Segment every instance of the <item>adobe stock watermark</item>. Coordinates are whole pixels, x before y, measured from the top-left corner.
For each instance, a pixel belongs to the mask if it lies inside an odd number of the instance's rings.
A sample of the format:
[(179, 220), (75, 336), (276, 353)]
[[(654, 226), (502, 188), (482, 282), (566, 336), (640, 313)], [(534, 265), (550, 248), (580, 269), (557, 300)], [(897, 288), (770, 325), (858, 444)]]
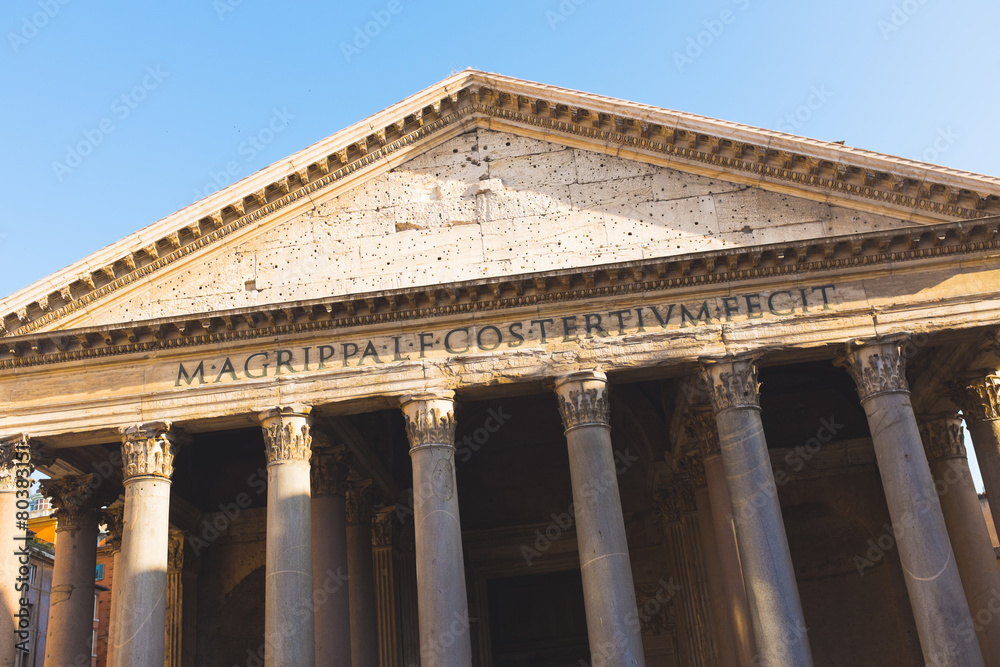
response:
[(784, 486), (792, 479), (787, 470), (795, 473), (800, 472), (819, 452), (824, 444), (831, 441), (846, 425), (837, 422), (834, 415), (827, 419), (821, 417), (819, 426), (814, 437), (808, 438), (803, 444), (794, 448), (784, 456), (785, 469), (775, 469), (763, 493), (756, 493), (751, 501), (741, 506), (736, 512), (728, 514), (727, 518), (734, 521), (747, 521), (753, 518), (773, 500), (777, 502), (778, 487)]
[(227, 14), (234, 12), (236, 8), (242, 4), (244, 0), (213, 0), (213, 8), (220, 22), (225, 20)]
[(960, 139), (962, 136), (954, 132), (950, 126), (937, 129), (937, 134), (931, 143), (919, 154), (918, 159), (925, 162), (934, 163)]
[[(560, 514), (551, 513), (552, 522), (543, 529), (536, 529), (532, 545), (522, 544), (520, 550), (527, 566), (531, 568), (534, 560), (540, 557), (574, 527), (576, 506), (572, 501), (566, 511)], [(579, 497), (591, 503), (597, 503), (603, 501), (603, 493), (615, 484), (617, 477), (629, 470), (635, 462), (639, 461), (639, 457), (632, 455), (627, 448), (623, 451), (614, 450), (615, 474), (605, 470), (597, 479), (583, 484), (579, 490)]]
[[(718, 40), (725, 31), (727, 26), (732, 25), (740, 14), (730, 9), (723, 9), (717, 17), (701, 22), (704, 29), (687, 38), (687, 43), (683, 51), (673, 51), (672, 58), (674, 63), (680, 73), (697, 59)], [(745, 11), (751, 4), (751, 0), (731, 0), (741, 11)]]
[(900, 30), (923, 6), (927, 4), (928, 0), (904, 0), (903, 2), (894, 4), (888, 19), (881, 19), (876, 23), (884, 41), (888, 41), (891, 35)]
[(826, 103), (835, 94), (828, 89), (824, 83), (818, 86), (811, 86), (809, 94), (804, 101), (791, 112), (785, 115), (776, 125), (777, 129), (784, 132), (793, 133), (800, 130)]
[(265, 124), (248, 138), (240, 142), (236, 148), (237, 154), (243, 157), (242, 161), (233, 159), (227, 162), (221, 170), (210, 170), (208, 174), (209, 180), (200, 188), (194, 188), (195, 199), (199, 200), (212, 194), (235, 182), (241, 174), (246, 164), (252, 162), (288, 125), (295, 116), (288, 111), (286, 106), (281, 109), (273, 108), (271, 116)]
[(40, 0), (37, 4), (38, 10), (29, 15), (22, 16), (21, 27), (17, 32), (9, 31), (7, 36), (12, 49), (16, 54), (58, 15), (62, 7), (68, 4), (72, 0)]
[(65, 177), (79, 167), (87, 156), (91, 155), (105, 140), (111, 134), (118, 128), (117, 124), (127, 119), (152, 92), (158, 88), (169, 75), (159, 65), (146, 67), (145, 74), (139, 83), (126, 92), (116, 97), (110, 104), (110, 115), (103, 118), (93, 127), (82, 130), (82, 139), (73, 144), (68, 144), (64, 147), (66, 152), (62, 161), (53, 161), (52, 167), (58, 181), (62, 182)]
[(379, 36), (385, 28), (389, 26), (395, 16), (399, 15), (403, 10), (402, 0), (390, 0), (384, 8), (371, 11), (372, 20), (360, 25), (355, 26), (352, 42), (341, 42), (339, 47), (347, 63), (349, 63), (371, 44), (372, 40)]
[(566, 22), (571, 15), (575, 13), (578, 7), (586, 2), (586, 0), (562, 0), (555, 10), (550, 9), (545, 11), (545, 17), (549, 25), (551, 30), (555, 31), (561, 23)]

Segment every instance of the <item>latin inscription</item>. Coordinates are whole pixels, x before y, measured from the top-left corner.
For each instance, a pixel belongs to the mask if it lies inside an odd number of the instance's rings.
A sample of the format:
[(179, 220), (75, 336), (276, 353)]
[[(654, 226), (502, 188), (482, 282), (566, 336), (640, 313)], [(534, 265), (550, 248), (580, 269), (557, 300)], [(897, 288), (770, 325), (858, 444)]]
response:
[(179, 363), (175, 386), (189, 386), (286, 376), (335, 368), (361, 367), (414, 360), (443, 355), (452, 356), (554, 343), (577, 343), (676, 328), (680, 329), (743, 320), (755, 320), (828, 310), (836, 290), (834, 283), (821, 286), (780, 290), (768, 293), (749, 293), (690, 302), (581, 313), (573, 315), (515, 321), (501, 324), (469, 325), (438, 331), (430, 331), (335, 342), (317, 345), (259, 351), (247, 355)]

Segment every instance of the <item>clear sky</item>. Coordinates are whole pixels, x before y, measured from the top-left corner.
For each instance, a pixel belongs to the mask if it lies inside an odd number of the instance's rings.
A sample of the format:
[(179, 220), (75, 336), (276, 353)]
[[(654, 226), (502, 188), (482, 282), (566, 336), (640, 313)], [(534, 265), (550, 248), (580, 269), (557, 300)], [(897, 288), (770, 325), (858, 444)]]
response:
[(235, 161), (238, 180), (457, 71), (469, 67), (807, 136), (1000, 176), (1000, 132), (997, 128), (1000, 2), (981, 0), (843, 0), (839, 2), (724, 0), (685, 3), (590, 0), (418, 3), (414, 0), (358, 0), (349, 3), (246, 0), (183, 0), (159, 3), (69, 0), (5, 0), (0, 8), (3, 158), (0, 162), (0, 296), (9, 294), (201, 198)]

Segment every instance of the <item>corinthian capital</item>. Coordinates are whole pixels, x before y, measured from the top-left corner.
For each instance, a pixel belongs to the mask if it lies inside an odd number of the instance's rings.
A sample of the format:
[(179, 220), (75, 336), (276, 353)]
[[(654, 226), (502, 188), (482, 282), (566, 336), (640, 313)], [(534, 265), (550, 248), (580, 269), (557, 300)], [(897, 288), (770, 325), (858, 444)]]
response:
[(343, 495), (346, 491), (346, 485), (349, 468), (350, 454), (344, 448), (318, 447), (312, 450), (311, 469), (311, 490), (313, 496), (328, 495)]
[(689, 408), (684, 414), (682, 424), (689, 443), (697, 447), (703, 457), (715, 456), (720, 454), (720, 444), (715, 416), (709, 406)]
[(598, 371), (584, 371), (560, 377), (556, 382), (555, 389), (561, 418), (565, 430), (588, 425), (608, 426), (610, 417), (610, 403), (606, 375)]
[(904, 342), (902, 338), (862, 344), (848, 344), (846, 352), (834, 362), (846, 369), (855, 381), (860, 399), (864, 400), (884, 393), (909, 392), (908, 384), (905, 375), (905, 358), (901, 353)]
[(27, 478), (30, 473), (30, 459), (29, 436), (22, 434), (0, 438), (0, 492), (16, 490), (16, 481), (18, 474), (18, 467), (22, 468), (21, 476)]
[(447, 395), (429, 394), (422, 394), (408, 397), (402, 403), (406, 431), (411, 448), (428, 445), (446, 445), (453, 446), (456, 426), (453, 397)]
[(55, 510), (54, 515), (57, 520), (57, 531), (74, 531), (89, 524), (96, 528), (100, 518), (100, 508), (109, 498), (108, 487), (101, 487), (104, 480), (92, 474), (86, 474), (47, 479), (40, 482), (41, 492), (51, 499)]
[(759, 408), (759, 389), (760, 385), (757, 381), (757, 371), (756, 362), (749, 358), (736, 358), (738, 359), (714, 360), (707, 360), (702, 368), (709, 390), (709, 396), (715, 412), (733, 408)]
[(309, 415), (311, 408), (302, 406), (284, 406), (262, 411), (257, 415), (262, 428), (266, 447), (267, 464), (271, 465), (292, 462), (309, 462), (311, 457), (311, 419)]
[(953, 400), (959, 405), (967, 421), (989, 421), (1000, 420), (1000, 373), (986, 371), (978, 373), (968, 373), (959, 375), (952, 385)]
[(122, 453), (125, 483), (135, 478), (151, 476), (170, 480), (173, 470), (173, 461), (180, 438), (179, 433), (171, 430), (171, 422), (153, 422), (145, 424), (131, 426), (118, 429), (122, 436)]
[(372, 481), (368, 479), (357, 482), (353, 482), (348, 485), (345, 508), (346, 512), (346, 520), (348, 525), (371, 525), (376, 489)]
[(917, 420), (921, 437), (929, 464), (942, 459), (960, 457), (964, 459), (967, 455), (964, 443), (964, 436), (961, 418), (955, 413), (943, 413), (931, 415), (923, 415)]
[(120, 496), (117, 500), (107, 506), (102, 512), (102, 520), (105, 524), (107, 533), (106, 540), (106, 544), (111, 547), (112, 551), (117, 551), (121, 549), (121, 543), (123, 531), (124, 519), (124, 498)]

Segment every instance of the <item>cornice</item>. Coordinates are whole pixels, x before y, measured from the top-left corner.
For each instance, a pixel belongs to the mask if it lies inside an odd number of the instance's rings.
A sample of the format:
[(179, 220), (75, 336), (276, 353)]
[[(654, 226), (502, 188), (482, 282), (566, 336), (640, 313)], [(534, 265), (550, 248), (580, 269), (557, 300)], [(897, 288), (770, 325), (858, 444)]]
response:
[(964, 221), (781, 244), (771, 244), (557, 271), (458, 282), (448, 284), (342, 296), (106, 326), (54, 331), (0, 338), (0, 370), (114, 356), (330, 330), (336, 330), (460, 314), (488, 313), (537, 305), (703, 287), (786, 276), (808, 277), (811, 273), (877, 267), (889, 264), (1000, 251), (1000, 217), (981, 221)]
[(456, 124), (474, 124), (492, 119), (520, 126), (539, 128), (554, 139), (578, 137), (594, 144), (594, 150), (625, 149), (667, 158), (676, 166), (705, 165), (758, 180), (767, 180), (820, 191), (941, 218), (975, 219), (1000, 214), (1000, 179), (979, 175), (733, 123), (475, 71), (466, 70), (304, 150), (162, 221), (95, 255), (0, 302), (0, 336), (23, 336), (57, 321), (243, 229), (270, 218), (297, 203)]

